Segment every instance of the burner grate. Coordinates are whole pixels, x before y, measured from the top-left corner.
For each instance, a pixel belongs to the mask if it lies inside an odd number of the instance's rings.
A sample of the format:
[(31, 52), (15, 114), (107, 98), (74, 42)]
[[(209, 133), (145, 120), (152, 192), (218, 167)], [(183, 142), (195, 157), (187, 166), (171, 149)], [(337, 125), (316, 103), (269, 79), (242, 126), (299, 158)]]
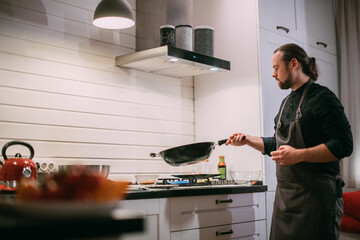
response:
[(214, 176), (218, 176), (218, 174), (212, 174), (214, 175), (206, 174), (194, 174), (192, 175), (172, 175), (176, 178), (161, 178), (159, 179), (157, 184), (161, 185), (162, 184), (167, 185), (171, 184), (175, 184), (179, 186), (203, 186), (212, 185), (212, 179)]

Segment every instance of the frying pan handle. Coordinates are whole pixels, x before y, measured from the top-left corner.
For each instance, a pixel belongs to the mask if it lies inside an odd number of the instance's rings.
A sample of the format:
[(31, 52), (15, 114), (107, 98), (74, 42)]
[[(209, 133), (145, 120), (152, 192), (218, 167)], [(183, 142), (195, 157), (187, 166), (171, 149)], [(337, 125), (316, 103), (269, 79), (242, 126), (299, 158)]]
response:
[[(218, 141), (218, 145), (220, 146), (226, 143), (228, 139), (225, 139)], [(243, 135), (242, 140), (245, 140), (246, 138), (246, 136), (244, 136)]]
[(228, 139), (222, 139), (224, 140), (219, 140), (218, 143), (219, 147), (220, 146), (226, 143)]

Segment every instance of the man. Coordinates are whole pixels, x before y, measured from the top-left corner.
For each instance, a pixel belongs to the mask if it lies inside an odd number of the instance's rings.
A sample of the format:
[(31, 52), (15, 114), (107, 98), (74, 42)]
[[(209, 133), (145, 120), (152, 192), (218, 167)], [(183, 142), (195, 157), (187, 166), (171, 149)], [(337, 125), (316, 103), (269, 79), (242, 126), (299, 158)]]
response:
[(275, 118), (275, 133), (273, 137), (258, 137), (237, 133), (230, 136), (226, 144), (237, 146), (247, 145), (270, 156), (276, 163), (277, 188), (276, 189), (270, 239), (275, 240), (334, 240), (339, 238), (339, 226), (342, 215), (342, 198), (339, 160), (351, 154), (353, 149), (353, 143), (351, 129), (341, 104), (335, 95), (327, 88), (315, 83), (318, 76), (317, 67), (314, 58), (310, 58), (302, 48), (295, 44), (287, 44), (276, 49), (273, 55), (273, 76), (281, 89), (292, 89), (291, 93), (283, 100), (279, 112)]

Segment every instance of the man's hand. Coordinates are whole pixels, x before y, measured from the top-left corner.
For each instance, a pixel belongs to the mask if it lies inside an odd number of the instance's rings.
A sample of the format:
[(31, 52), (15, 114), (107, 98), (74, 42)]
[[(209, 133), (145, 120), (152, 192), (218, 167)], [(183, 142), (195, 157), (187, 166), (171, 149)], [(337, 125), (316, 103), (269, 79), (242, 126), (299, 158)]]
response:
[(228, 140), (227, 139), (226, 145), (230, 145), (228, 144), (235, 146), (242, 146), (246, 144), (246, 136), (244, 134), (240, 133), (236, 133), (232, 135), (231, 135)]
[(293, 165), (302, 161), (299, 155), (299, 151), (296, 149), (288, 145), (283, 145), (278, 148), (278, 150), (271, 152), (272, 160), (273, 160), (281, 165)]
[(337, 160), (337, 157), (332, 154), (326, 146), (325, 144), (321, 144), (314, 147), (300, 149), (296, 149), (288, 145), (280, 146), (278, 150), (271, 152), (272, 160), (281, 165), (291, 165), (296, 164), (300, 162), (311, 162), (316, 163), (327, 162), (331, 162)]
[(226, 143), (226, 145), (240, 146), (247, 145), (263, 153), (264, 151), (264, 144), (262, 138), (248, 135), (246, 135), (242, 133), (233, 133), (229, 138)]

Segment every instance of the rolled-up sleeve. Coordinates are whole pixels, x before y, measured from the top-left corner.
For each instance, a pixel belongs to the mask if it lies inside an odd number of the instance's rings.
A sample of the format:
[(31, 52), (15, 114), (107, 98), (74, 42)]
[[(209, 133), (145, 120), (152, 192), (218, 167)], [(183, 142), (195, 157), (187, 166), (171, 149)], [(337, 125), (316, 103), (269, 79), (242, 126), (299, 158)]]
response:
[(313, 109), (314, 111), (314, 115), (319, 124), (324, 139), (324, 143), (327, 147), (331, 153), (339, 159), (350, 156), (353, 150), (353, 138), (350, 125), (344, 111), (343, 107), (340, 102), (334, 94), (330, 93), (326, 93), (321, 95), (321, 102), (326, 103), (327, 104), (323, 104), (315, 105)]
[(272, 137), (262, 137), (262, 139), (264, 143), (264, 150), (263, 154), (265, 154), (271, 156), (270, 153), (275, 150), (276, 150), (276, 141), (274, 136)]

